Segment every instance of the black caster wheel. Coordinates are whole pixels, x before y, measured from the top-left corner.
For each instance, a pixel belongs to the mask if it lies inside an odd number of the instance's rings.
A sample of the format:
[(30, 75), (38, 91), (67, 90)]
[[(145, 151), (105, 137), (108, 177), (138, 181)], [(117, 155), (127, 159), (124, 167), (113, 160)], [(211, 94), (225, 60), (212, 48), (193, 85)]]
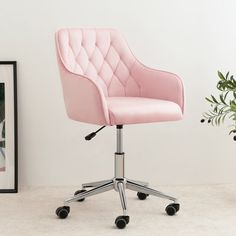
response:
[(125, 215), (121, 216), (118, 216), (115, 221), (115, 223), (117, 227), (117, 228), (122, 229), (124, 229), (129, 222), (130, 217), (128, 216), (123, 216)]
[(143, 192), (138, 192), (137, 195), (140, 200), (144, 200), (148, 197), (146, 196), (149, 196), (149, 194), (141, 193)]
[[(78, 190), (74, 193), (74, 197), (75, 196), (80, 193), (87, 191), (83, 189), (84, 190)], [(85, 198), (84, 198), (81, 199), (76, 201), (81, 202), (85, 200)]]
[(56, 210), (56, 214), (60, 219), (64, 219), (67, 218), (67, 217), (70, 212), (70, 207), (68, 206), (61, 206), (63, 207), (58, 207)]
[(179, 210), (180, 206), (178, 203), (172, 203), (168, 205), (165, 210), (168, 215), (172, 216), (176, 214)]

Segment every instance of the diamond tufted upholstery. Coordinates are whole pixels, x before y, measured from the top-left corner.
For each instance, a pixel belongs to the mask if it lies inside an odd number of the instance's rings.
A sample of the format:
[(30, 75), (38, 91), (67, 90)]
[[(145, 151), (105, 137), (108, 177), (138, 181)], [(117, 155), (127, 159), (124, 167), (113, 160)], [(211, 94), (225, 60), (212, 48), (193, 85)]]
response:
[(123, 38), (118, 31), (111, 29), (61, 29), (56, 34), (56, 41), (58, 60), (67, 112), (70, 118), (76, 120), (89, 123), (108, 125), (142, 123), (176, 120), (181, 119), (184, 105), (183, 90), (183, 86), (179, 77), (171, 73), (155, 70), (148, 68), (139, 62), (133, 55)]

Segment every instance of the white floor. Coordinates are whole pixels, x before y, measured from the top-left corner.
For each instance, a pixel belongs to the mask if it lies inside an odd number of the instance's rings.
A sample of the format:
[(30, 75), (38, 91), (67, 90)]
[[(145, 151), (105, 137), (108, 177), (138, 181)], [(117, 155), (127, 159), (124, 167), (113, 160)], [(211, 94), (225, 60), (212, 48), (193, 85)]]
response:
[(142, 201), (138, 200), (134, 192), (127, 191), (127, 197), (130, 217), (130, 222), (126, 229), (122, 230), (118, 230), (114, 225), (114, 219), (121, 214), (121, 209), (118, 194), (112, 191), (88, 198), (83, 203), (72, 203), (69, 217), (65, 220), (57, 219), (54, 212), (68, 193), (72, 194), (76, 188), (67, 187), (63, 188), (34, 188), (21, 190), (19, 194), (0, 194), (0, 235), (3, 236), (45, 236), (43, 235), (58, 236), (62, 235), (69, 236), (89, 236), (124, 235), (133, 236), (172, 235), (190, 236), (195, 235), (199, 236), (204, 235), (220, 235), (225, 236), (232, 235), (236, 235), (236, 185), (214, 185), (212, 186), (193, 186), (170, 187), (162, 186), (161, 189), (165, 192), (171, 192), (180, 198), (181, 208), (177, 216), (171, 216), (164, 215), (164, 209), (168, 202), (151, 196), (146, 200)]

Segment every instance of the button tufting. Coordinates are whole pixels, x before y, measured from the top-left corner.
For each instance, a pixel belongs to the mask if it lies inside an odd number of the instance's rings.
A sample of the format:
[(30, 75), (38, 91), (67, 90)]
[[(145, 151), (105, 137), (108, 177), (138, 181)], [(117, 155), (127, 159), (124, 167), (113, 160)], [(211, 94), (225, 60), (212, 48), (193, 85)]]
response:
[[(89, 77), (99, 76), (99, 80), (104, 83), (103, 89), (105, 94), (113, 95), (117, 96), (124, 95), (124, 89), (125, 91), (125, 95), (139, 95), (139, 85), (136, 80), (132, 76), (132, 68), (134, 64), (135, 59), (130, 52), (129, 48), (124, 44), (119, 35), (114, 32), (109, 32), (109, 36), (107, 36), (107, 32), (101, 37), (105, 39), (101, 41), (98, 37), (102, 32), (98, 30), (84, 30), (83, 32), (79, 29), (69, 33), (69, 46), (73, 54), (64, 54), (69, 57), (73, 55), (76, 62), (76, 65), (74, 70), (78, 70), (77, 68), (81, 68), (81, 73)], [(77, 38), (76, 34), (81, 35), (82, 32), (82, 38), (80, 42), (82, 51), (76, 47), (76, 42), (73, 42), (74, 38)], [(91, 31), (94, 31), (95, 37), (92, 41), (88, 39), (91, 37)], [(86, 60), (88, 63), (84, 64)]]

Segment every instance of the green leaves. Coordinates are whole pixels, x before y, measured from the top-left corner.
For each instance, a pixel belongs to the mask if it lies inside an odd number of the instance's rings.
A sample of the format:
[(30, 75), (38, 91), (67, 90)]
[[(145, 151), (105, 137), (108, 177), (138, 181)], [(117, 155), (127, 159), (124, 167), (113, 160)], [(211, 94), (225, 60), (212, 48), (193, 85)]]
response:
[(233, 95), (236, 100), (236, 92), (234, 90)]
[(219, 104), (219, 103), (213, 95), (211, 95), (211, 97), (214, 103)]
[(221, 80), (225, 80), (225, 78), (221, 72), (219, 70), (218, 72), (218, 76)]
[(220, 94), (220, 101), (225, 105), (227, 105), (225, 101), (225, 96), (222, 95), (224, 94)]
[(205, 97), (206, 101), (210, 103), (211, 108), (212, 109), (207, 112), (203, 114), (204, 118), (208, 119), (208, 122), (212, 124), (214, 126), (218, 126), (224, 123), (226, 117), (231, 120), (233, 121), (233, 126), (234, 128), (230, 131), (230, 135), (232, 133), (236, 133), (236, 81), (232, 75), (228, 72), (224, 75), (219, 71), (218, 70), (218, 75), (219, 79), (217, 83), (217, 89), (221, 92), (218, 97), (216, 96), (210, 95), (210, 97)]
[(231, 101), (230, 103), (230, 107), (231, 111), (236, 112), (236, 105), (235, 101)]
[(213, 103), (213, 101), (206, 97), (205, 98), (208, 102)]
[(229, 73), (228, 71), (225, 77), (221, 72), (218, 71), (218, 76), (220, 79), (217, 84), (217, 88), (221, 91), (236, 91), (236, 80), (234, 78), (232, 74), (229, 78)]

